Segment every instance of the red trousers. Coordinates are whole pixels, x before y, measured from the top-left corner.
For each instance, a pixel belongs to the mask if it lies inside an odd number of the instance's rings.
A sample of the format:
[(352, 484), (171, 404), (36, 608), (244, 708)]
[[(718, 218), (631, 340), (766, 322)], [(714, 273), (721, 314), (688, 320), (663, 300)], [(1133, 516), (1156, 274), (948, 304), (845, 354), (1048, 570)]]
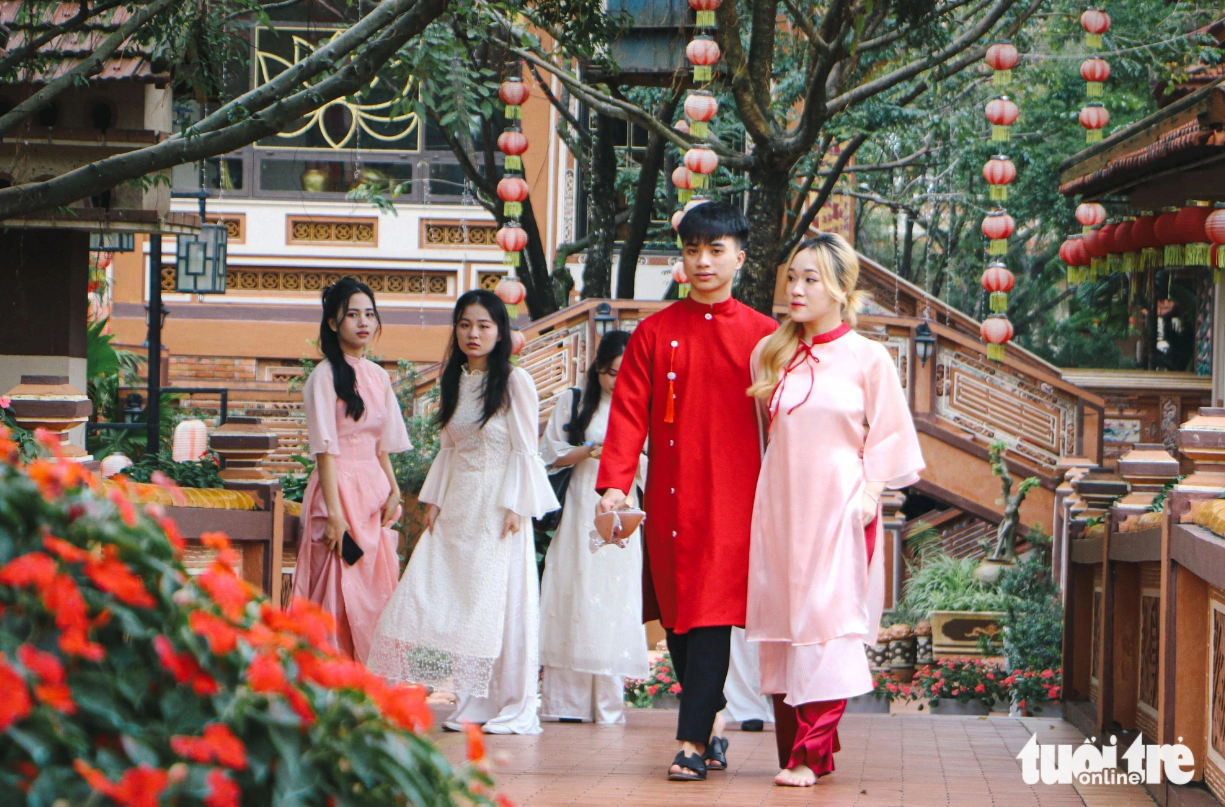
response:
[[(773, 694), (772, 698), (774, 707), (776, 740), (780, 767), (788, 769), (804, 764), (812, 769), (818, 777), (830, 773), (835, 769), (833, 756), (840, 748), (837, 732), (837, 726), (845, 710), (847, 700), (812, 702), (793, 707), (785, 703), (785, 694)], [(864, 529), (869, 563), (873, 555), (879, 523), (877, 518)]]

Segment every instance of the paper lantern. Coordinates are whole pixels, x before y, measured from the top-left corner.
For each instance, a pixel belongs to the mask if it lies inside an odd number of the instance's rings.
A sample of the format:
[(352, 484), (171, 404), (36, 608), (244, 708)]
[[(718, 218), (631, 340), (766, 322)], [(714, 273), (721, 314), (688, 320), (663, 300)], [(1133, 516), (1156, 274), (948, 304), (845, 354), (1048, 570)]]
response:
[(1183, 248), (1184, 266), (1206, 267), (1211, 265), (1211, 243), (1206, 232), (1206, 221), (1213, 212), (1208, 202), (1191, 201), (1177, 213), (1175, 225)]
[(1130, 273), (1134, 272), (1138, 265), (1138, 253), (1139, 249), (1135, 242), (1132, 232), (1134, 225), (1134, 219), (1126, 219), (1115, 226), (1113, 239), (1115, 251), (1121, 254), (1122, 258), (1121, 269), (1125, 272)]
[(1101, 131), (1109, 122), (1109, 113), (1101, 103), (1094, 102), (1085, 106), (1079, 113), (1079, 121), (1086, 130), (1086, 143), (1101, 142), (1103, 136)]
[(1117, 272), (1121, 268), (1122, 258), (1115, 247), (1114, 236), (1117, 224), (1111, 222), (1105, 224), (1098, 230), (1097, 239), (1099, 247), (1106, 253), (1107, 268), (1111, 272)]
[(1140, 252), (1140, 256), (1138, 268), (1143, 271), (1160, 268), (1163, 263), (1162, 242), (1156, 237), (1155, 230), (1156, 217), (1150, 213), (1144, 213), (1133, 222), (1131, 231), (1133, 243)]
[(1075, 214), (1078, 221), (1086, 231), (1090, 228), (1098, 226), (1104, 222), (1106, 218), (1106, 210), (1100, 203), (1082, 203), (1077, 208)]
[(504, 162), (505, 170), (522, 171), (523, 167), (521, 155), (528, 149), (528, 140), (523, 133), (515, 130), (506, 130), (500, 134), (497, 140), (497, 148), (506, 155)]
[(525, 298), (525, 287), (517, 278), (508, 275), (501, 278), (495, 289), (495, 293), (503, 302), (506, 306), (509, 318), (514, 319), (519, 315), (518, 306)]
[(526, 339), (523, 333), (517, 329), (510, 329), (511, 349), (511, 355), (520, 355), (526, 343)]
[(721, 4), (720, 0), (689, 0), (689, 4), (696, 12), (695, 26), (700, 27), (715, 27), (716, 23), (715, 18), (715, 12)]
[(691, 173), (690, 179), (694, 188), (705, 188), (708, 182), (707, 176), (715, 171), (718, 166), (719, 160), (714, 151), (704, 146), (698, 146), (689, 149), (684, 156), (684, 163)]
[(983, 174), (986, 181), (992, 186), (989, 194), (991, 201), (1003, 201), (1007, 199), (1008, 193), (1007, 186), (1016, 178), (1016, 167), (1006, 155), (995, 155), (984, 165)]
[(992, 140), (1000, 142), (1009, 140), (1009, 128), (1019, 115), (1018, 106), (1005, 96), (1001, 96), (990, 101), (986, 106), (986, 117), (993, 125)]
[(1099, 57), (1091, 57), (1083, 62), (1080, 69), (1081, 76), (1087, 82), (1087, 96), (1096, 97), (1103, 95), (1103, 84), (1108, 78), (1110, 74), (1110, 68), (1108, 62)]
[(1099, 49), (1102, 45), (1102, 35), (1109, 30), (1111, 23), (1109, 15), (1103, 10), (1097, 9), (1089, 9), (1082, 13), (1080, 20), (1082, 27), (1086, 32), (1085, 44), (1089, 47)]
[(984, 319), (980, 329), (980, 334), (983, 340), (988, 343), (987, 356), (989, 360), (1002, 361), (1005, 356), (1005, 346), (1012, 338), (1014, 334), (1013, 327), (1009, 320), (1003, 315), (995, 315)]
[(708, 133), (708, 123), (718, 111), (718, 101), (711, 93), (704, 91), (697, 91), (689, 95), (686, 99), (684, 107), (686, 115), (692, 120), (690, 128), (694, 137), (705, 138)]
[(1181, 239), (1177, 224), (1178, 207), (1166, 207), (1161, 214), (1157, 216), (1153, 226), (1153, 232), (1157, 240), (1162, 246), (1162, 257), (1164, 266), (1181, 266), (1184, 262), (1184, 258)]
[(174, 430), (172, 441), (172, 459), (176, 462), (189, 462), (196, 461), (207, 452), (208, 444), (208, 433), (207, 428), (203, 421), (196, 419), (188, 419), (180, 422)]
[(508, 176), (501, 179), (497, 187), (498, 196), (503, 202), (503, 212), (506, 217), (514, 219), (522, 215), (522, 202), (528, 197), (529, 189), (528, 185), (522, 177)]
[(515, 76), (508, 79), (502, 83), (499, 89), (499, 97), (506, 104), (505, 115), (507, 120), (523, 119), (521, 107), (529, 96), (529, 90), (520, 77)]
[(689, 42), (686, 49), (687, 58), (694, 66), (694, 80), (708, 82), (713, 78), (713, 66), (719, 61), (721, 54), (719, 47), (713, 39), (707, 36), (699, 36)]
[(1001, 209), (997, 209), (988, 214), (984, 219), (981, 226), (984, 234), (990, 241), (988, 253), (992, 255), (1003, 255), (1007, 253), (1007, 238), (1012, 235), (1015, 230), (1015, 222), (1011, 216)]
[(676, 210), (671, 217), (671, 225), (674, 231), (678, 231), (680, 222), (684, 218), (685, 212), (684, 210)]
[(1221, 249), (1219, 245), (1225, 245), (1225, 203), (1216, 203), (1215, 208), (1205, 221), (1205, 233), (1213, 245), (1214, 258), (1213, 265), (1219, 271), (1225, 268), (1225, 249)]
[(673, 128), (677, 131), (684, 134), (690, 134), (691, 130), (689, 122), (682, 118), (673, 125)]
[(689, 282), (684, 269), (683, 263), (679, 262), (672, 265), (671, 275), (674, 281), (678, 284), (688, 284)]
[(104, 478), (109, 478), (121, 472), (125, 469), (133, 465), (132, 460), (122, 453), (112, 453), (107, 456), (101, 461), (100, 468), (100, 472)]
[(503, 227), (497, 231), (495, 238), (498, 245), (504, 250), (503, 263), (510, 266), (520, 266), (520, 252), (526, 247), (528, 240), (526, 232), (520, 227), (512, 224)]
[(671, 179), (674, 185), (678, 190), (678, 200), (682, 203), (687, 202), (692, 196), (692, 192), (695, 186), (693, 180), (692, 172), (686, 167), (682, 165), (675, 168), (671, 176)]
[(1059, 252), (1060, 257), (1067, 266), (1067, 278), (1069, 283), (1078, 283), (1088, 279), (1088, 268), (1092, 261), (1085, 247), (1083, 234), (1078, 234), (1069, 237), (1061, 246)]
[(984, 273), (981, 280), (983, 289), (990, 294), (989, 303), (990, 310), (995, 313), (1001, 313), (1007, 310), (1008, 294), (1015, 286), (1015, 277), (1002, 262), (992, 262)]
[(994, 69), (993, 80), (995, 85), (1002, 86), (1011, 83), (1011, 70), (1019, 62), (1019, 54), (1016, 47), (1009, 41), (1003, 40), (992, 44), (987, 50), (985, 60)]

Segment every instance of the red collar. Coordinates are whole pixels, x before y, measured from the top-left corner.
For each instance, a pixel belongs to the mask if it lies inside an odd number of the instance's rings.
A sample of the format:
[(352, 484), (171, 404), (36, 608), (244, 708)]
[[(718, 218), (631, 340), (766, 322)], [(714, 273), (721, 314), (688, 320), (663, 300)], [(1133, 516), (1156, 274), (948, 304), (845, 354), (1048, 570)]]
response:
[(811, 341), (812, 345), (829, 343), (849, 333), (852, 329), (846, 322), (842, 322), (839, 326), (827, 332), (814, 336)]

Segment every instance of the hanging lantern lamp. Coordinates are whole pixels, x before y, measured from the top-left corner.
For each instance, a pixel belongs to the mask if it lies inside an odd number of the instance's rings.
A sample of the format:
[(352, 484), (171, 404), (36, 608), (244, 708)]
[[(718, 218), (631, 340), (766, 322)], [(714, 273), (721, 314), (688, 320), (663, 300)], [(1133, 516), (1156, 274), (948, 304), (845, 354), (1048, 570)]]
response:
[(1015, 223), (1012, 217), (1003, 209), (996, 209), (987, 215), (981, 224), (983, 234), (990, 240), (988, 254), (993, 255), (1007, 255), (1007, 240), (1015, 230)]
[(990, 294), (989, 307), (993, 313), (1002, 313), (1007, 310), (1008, 294), (1015, 287), (1015, 277), (1002, 262), (992, 262), (984, 273), (981, 280), (983, 289)]
[(1082, 232), (1088, 232), (1089, 229), (1100, 225), (1106, 220), (1106, 210), (1101, 204), (1094, 202), (1089, 202), (1078, 205), (1075, 214), (1077, 220), (1082, 226)]
[(696, 12), (695, 26), (701, 28), (712, 28), (716, 26), (715, 16), (715, 12), (721, 4), (720, 0), (689, 0), (689, 4)]
[(1012, 338), (1014, 334), (1013, 327), (1009, 320), (1003, 315), (993, 315), (984, 320), (980, 330), (980, 334), (983, 340), (988, 343), (987, 356), (989, 360), (1000, 362), (1005, 358), (1005, 346)]
[(1110, 29), (1111, 23), (1109, 15), (1102, 9), (1089, 9), (1082, 13), (1080, 20), (1082, 27), (1086, 32), (1085, 43), (1088, 48), (1102, 48), (1102, 35)]
[(1205, 233), (1213, 246), (1214, 257), (1213, 264), (1216, 271), (1216, 281), (1220, 282), (1220, 273), (1225, 267), (1225, 215), (1225, 203), (1217, 202), (1205, 222)]
[(1163, 265), (1168, 266), (1180, 266), (1184, 264), (1184, 252), (1177, 222), (1179, 208), (1174, 206), (1163, 208), (1163, 212), (1156, 217), (1153, 228), (1154, 235), (1163, 248)]
[(1176, 214), (1176, 228), (1183, 248), (1184, 266), (1201, 268), (1211, 266), (1211, 242), (1206, 232), (1206, 224), (1213, 211), (1209, 202), (1192, 200)]
[(1061, 246), (1059, 252), (1060, 257), (1067, 266), (1067, 279), (1070, 284), (1080, 283), (1088, 279), (1088, 270), (1091, 260), (1085, 247), (1083, 234), (1077, 234), (1069, 237)]
[(995, 155), (984, 165), (983, 174), (985, 180), (992, 186), (988, 197), (993, 201), (1005, 201), (1008, 197), (1008, 185), (1016, 178), (1016, 167), (1006, 155)]
[(1159, 268), (1163, 265), (1162, 242), (1156, 237), (1155, 230), (1156, 216), (1149, 211), (1143, 211), (1141, 215), (1137, 217), (1132, 226), (1132, 239), (1137, 249), (1140, 250), (1139, 269), (1145, 271)]
[(671, 178), (674, 185), (678, 190), (678, 200), (682, 203), (688, 202), (692, 195), (694, 187), (692, 172), (686, 166), (682, 165), (673, 170)]
[(512, 76), (503, 82), (499, 89), (499, 97), (506, 105), (505, 114), (506, 120), (522, 120), (522, 105), (527, 99), (530, 91), (520, 76)]
[(689, 60), (694, 66), (693, 79), (698, 82), (710, 82), (713, 77), (713, 66), (719, 61), (721, 54), (718, 44), (710, 37), (704, 35), (695, 38), (689, 42), (686, 48), (686, 54)]
[(495, 289), (495, 293), (503, 302), (506, 306), (508, 315), (511, 319), (517, 318), (519, 314), (518, 305), (525, 300), (525, 288), (520, 280), (512, 275), (506, 275), (501, 278)]
[(1079, 113), (1079, 121), (1086, 130), (1086, 143), (1100, 142), (1103, 138), (1102, 130), (1109, 122), (1109, 113), (1101, 103), (1095, 102), (1086, 105)]
[(1011, 71), (1019, 61), (1019, 54), (1017, 49), (1009, 40), (1001, 40), (989, 46), (986, 53), (985, 60), (994, 69), (993, 82), (998, 88), (1011, 83)]
[(1130, 217), (1117, 224), (1114, 231), (1114, 249), (1121, 254), (1122, 258), (1121, 270), (1131, 275), (1138, 267), (1138, 248), (1133, 237), (1134, 217)]
[(678, 299), (682, 299), (688, 296), (691, 287), (683, 266), (682, 262), (679, 261), (673, 265), (671, 272), (672, 277), (678, 288)]
[(1103, 84), (1108, 78), (1110, 74), (1110, 68), (1108, 62), (1099, 57), (1091, 57), (1083, 62), (1080, 69), (1081, 76), (1087, 83), (1086, 93), (1088, 97), (1100, 97), (1103, 93)]
[(991, 141), (1000, 142), (1009, 140), (1010, 127), (1016, 120), (1019, 114), (1019, 108), (1006, 96), (1002, 96), (989, 101), (986, 107), (986, 117), (993, 125)]
[(516, 267), (520, 265), (520, 252), (526, 247), (528, 240), (527, 234), (521, 227), (514, 225), (507, 225), (498, 230), (495, 237), (496, 242), (504, 251), (503, 264)]
[(712, 174), (718, 167), (719, 159), (713, 150), (704, 146), (696, 146), (688, 150), (684, 157), (684, 163), (691, 173), (690, 179), (694, 188), (705, 188), (708, 184), (708, 175)]
[(699, 138), (707, 138), (708, 130), (708, 123), (718, 111), (718, 101), (709, 91), (695, 91), (687, 97), (684, 106), (685, 112), (692, 122), (689, 127), (693, 136)]
[(527, 183), (523, 178), (515, 176), (506, 176), (501, 179), (497, 187), (498, 196), (503, 202), (503, 212), (506, 217), (514, 219), (522, 215), (522, 202), (527, 199), (529, 191)]
[(509, 171), (523, 171), (522, 155), (528, 148), (528, 140), (522, 132), (515, 130), (506, 130), (500, 134), (497, 140), (497, 148), (506, 155), (504, 162), (505, 169)]

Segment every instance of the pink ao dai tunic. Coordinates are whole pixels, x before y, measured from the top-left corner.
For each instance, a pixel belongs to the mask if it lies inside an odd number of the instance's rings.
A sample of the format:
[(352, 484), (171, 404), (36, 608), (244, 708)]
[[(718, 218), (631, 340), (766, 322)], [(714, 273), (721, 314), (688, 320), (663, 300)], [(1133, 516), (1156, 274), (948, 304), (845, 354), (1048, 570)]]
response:
[[(759, 642), (762, 694), (785, 694), (788, 705), (848, 698), (871, 691), (873, 684), (863, 644), (874, 644), (884, 601), (883, 541), (878, 540), (869, 565), (861, 512), (862, 493), (867, 482), (881, 482), (894, 489), (915, 483), (925, 466), (909, 410), (894, 363), (885, 347), (843, 326), (801, 347), (762, 418), (770, 425), (752, 516), (746, 629), (748, 640)], [(760, 342), (752, 357), (756, 369), (762, 346)]]
[(381, 526), (383, 507), (392, 489), (378, 459), (381, 453), (399, 453), (412, 448), (388, 373), (373, 362), (346, 357), (356, 372), (356, 387), (366, 408), (360, 421), (346, 416), (345, 405), (335, 393), (331, 363), (323, 360), (310, 375), (304, 393), (311, 456), (335, 455), (340, 499), (351, 536), (365, 554), (352, 566), (347, 565), (337, 553), (329, 551), (323, 537), (329, 515), (317, 469), (312, 473), (304, 496), (299, 545), (294, 577), (294, 596), (311, 600), (335, 615), (337, 627), (335, 642), (342, 652), (365, 663), (377, 621), (392, 595), (398, 580), (397, 532)]

